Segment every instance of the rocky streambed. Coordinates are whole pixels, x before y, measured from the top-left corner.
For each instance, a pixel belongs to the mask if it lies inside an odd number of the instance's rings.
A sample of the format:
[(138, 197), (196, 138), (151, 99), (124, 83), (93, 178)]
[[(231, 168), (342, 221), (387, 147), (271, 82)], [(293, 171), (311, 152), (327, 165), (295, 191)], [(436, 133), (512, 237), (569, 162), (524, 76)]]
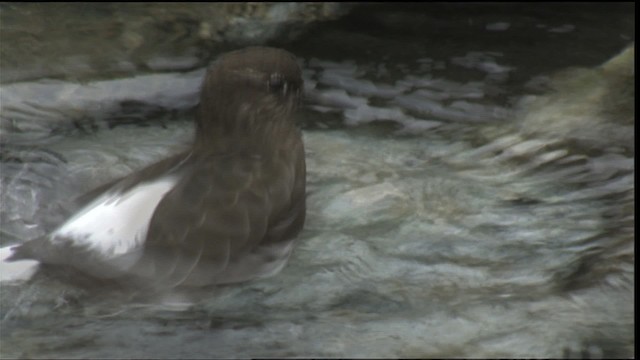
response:
[[(561, 8), (435, 4), (424, 7), (391, 8), (377, 5), (355, 9), (341, 19), (311, 27), (295, 41), (269, 40), (296, 53), (305, 70), (306, 102), (300, 118), (308, 157), (308, 219), (288, 266), (277, 276), (245, 284), (156, 295), (120, 289), (89, 289), (72, 285), (53, 273), (42, 273), (27, 283), (0, 286), (0, 355), (4, 357), (131, 357), (188, 358), (257, 357), (631, 357), (634, 350), (634, 76), (633, 17), (618, 7), (578, 5), (570, 15)], [(192, 138), (192, 110), (204, 69), (195, 67), (80, 80), (57, 76), (6, 82), (0, 86), (2, 139), (0, 203), (2, 246), (45, 234), (66, 216), (65, 201), (109, 180), (128, 173), (179, 150)]]

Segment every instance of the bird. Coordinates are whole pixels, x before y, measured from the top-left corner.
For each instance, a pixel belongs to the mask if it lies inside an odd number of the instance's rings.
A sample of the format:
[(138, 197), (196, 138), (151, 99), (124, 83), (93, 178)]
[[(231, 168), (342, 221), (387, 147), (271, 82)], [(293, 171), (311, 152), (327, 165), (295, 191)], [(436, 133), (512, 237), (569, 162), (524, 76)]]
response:
[(195, 113), (195, 135), (190, 147), (185, 151), (157, 162), (129, 175), (101, 186), (78, 198), (78, 210), (47, 235), (0, 249), (0, 261), (4, 272), (13, 264), (28, 264), (30, 276), (40, 264), (70, 267), (93, 278), (121, 280), (155, 287), (204, 286), (242, 282), (276, 274), (286, 265), (297, 237), (304, 225), (306, 210), (306, 166), (302, 134), (296, 123), (303, 85), (301, 69), (294, 55), (283, 49), (255, 46), (224, 53), (207, 68), (200, 92), (200, 100)]

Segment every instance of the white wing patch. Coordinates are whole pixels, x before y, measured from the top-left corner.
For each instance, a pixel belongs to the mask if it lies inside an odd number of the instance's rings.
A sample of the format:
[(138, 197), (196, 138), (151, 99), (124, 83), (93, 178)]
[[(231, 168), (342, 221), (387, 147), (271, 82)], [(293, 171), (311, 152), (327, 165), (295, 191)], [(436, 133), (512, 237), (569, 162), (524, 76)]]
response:
[(14, 253), (13, 246), (9, 246), (0, 248), (0, 282), (5, 282), (24, 281), (29, 279), (35, 273), (39, 266), (39, 262), (34, 260), (23, 260), (7, 262), (6, 259)]
[(150, 182), (140, 184), (124, 192), (109, 191), (95, 199), (51, 234), (51, 241), (72, 240), (74, 246), (85, 247), (105, 258), (109, 258), (127, 254), (139, 248), (145, 241), (151, 218), (158, 204), (167, 192), (175, 186), (178, 180), (178, 176), (169, 176)]

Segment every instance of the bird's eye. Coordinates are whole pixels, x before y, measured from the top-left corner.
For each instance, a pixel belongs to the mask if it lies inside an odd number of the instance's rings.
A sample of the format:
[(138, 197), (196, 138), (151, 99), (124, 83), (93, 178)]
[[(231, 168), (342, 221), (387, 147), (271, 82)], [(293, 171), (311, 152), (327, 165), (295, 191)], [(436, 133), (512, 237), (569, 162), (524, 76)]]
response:
[(270, 77), (268, 81), (268, 86), (270, 91), (275, 93), (280, 92), (284, 95), (285, 94), (287, 89), (287, 85), (284, 78), (281, 74), (275, 73), (270, 75)]

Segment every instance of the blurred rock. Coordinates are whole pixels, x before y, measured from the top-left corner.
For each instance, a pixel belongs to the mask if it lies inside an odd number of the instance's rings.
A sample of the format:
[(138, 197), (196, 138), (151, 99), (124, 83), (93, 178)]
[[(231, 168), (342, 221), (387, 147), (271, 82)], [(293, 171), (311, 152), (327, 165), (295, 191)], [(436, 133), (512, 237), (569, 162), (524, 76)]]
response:
[(348, 191), (333, 199), (323, 210), (323, 214), (326, 218), (335, 222), (340, 221), (350, 225), (357, 224), (369, 224), (381, 221), (399, 219), (408, 214), (411, 209), (408, 202), (409, 196), (397, 187), (390, 183), (382, 183), (360, 188)]
[(524, 135), (538, 134), (548, 138), (562, 139), (575, 141), (577, 145), (587, 150), (592, 149), (622, 148), (622, 151), (634, 152), (634, 116), (635, 108), (634, 45), (630, 45), (618, 55), (601, 66), (592, 69), (574, 68), (556, 74), (551, 80), (552, 92), (541, 96), (525, 96), (520, 103), (522, 114), (521, 129)]
[(138, 73), (150, 70), (188, 70), (205, 65), (212, 57), (230, 47), (264, 44), (268, 41), (289, 41), (300, 35), (308, 24), (335, 19), (346, 13), (351, 6), (335, 3), (131, 3), (58, 4), (32, 3), (28, 4), (4, 3), (0, 7), (0, 81), (6, 83), (46, 77), (63, 78), (73, 80)]

